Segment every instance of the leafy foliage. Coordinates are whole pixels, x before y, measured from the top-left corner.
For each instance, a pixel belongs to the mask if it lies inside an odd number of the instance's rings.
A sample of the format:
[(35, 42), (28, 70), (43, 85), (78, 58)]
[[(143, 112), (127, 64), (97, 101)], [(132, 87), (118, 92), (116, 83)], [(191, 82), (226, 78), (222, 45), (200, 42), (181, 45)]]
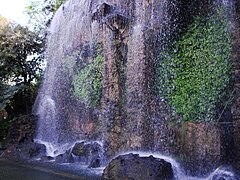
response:
[(97, 54), (93, 60), (93, 62), (87, 65), (79, 71), (79, 72), (73, 84), (74, 84), (74, 92), (77, 97), (78, 97), (89, 106), (93, 107), (97, 106), (100, 100), (102, 94), (103, 82), (103, 67), (104, 58), (102, 55), (102, 50), (103, 49), (99, 48)]
[(29, 0), (29, 4), (26, 8), (26, 13), (29, 15), (30, 19), (30, 20), (35, 27), (35, 30), (40, 31), (45, 31), (49, 25), (52, 19), (54, 14), (57, 10), (64, 2), (66, 0), (45, 0), (40, 2), (38, 1), (33, 0)]
[[(9, 23), (0, 24), (1, 29), (0, 32), (0, 69), (1, 67), (0, 76), (0, 109), (4, 109), (8, 108), (8, 113), (13, 114), (14, 108), (17, 112), (20, 109), (24, 109), (25, 111), (29, 110), (33, 100), (31, 99), (33, 96), (33, 89), (35, 92), (34, 82), (39, 79), (42, 71), (41, 66), (43, 59), (43, 53), (44, 47), (43, 39), (35, 33), (28, 30), (28, 28), (13, 24)], [(29, 102), (29, 104), (23, 106), (13, 107), (16, 105), (17, 99), (13, 100), (18, 96), (18, 102), (26, 103)]]
[(1, 135), (0, 139), (0, 141), (2, 137), (3, 142), (2, 140), (2, 145), (5, 146), (7, 142), (8, 133), (10, 128), (14, 122), (15, 120), (15, 118), (11, 119), (9, 119), (5, 120), (0, 123), (0, 137)]
[(160, 57), (159, 76), (159, 90), (164, 99), (166, 99), (172, 108), (174, 117), (175, 116), (181, 117), (184, 121), (213, 121), (216, 115), (216, 109), (217, 105), (226, 94), (227, 93), (226, 89), (230, 83), (231, 73), (231, 37), (227, 27), (228, 27), (228, 23), (227, 19), (224, 15), (223, 10), (218, 10), (217, 12), (206, 19), (196, 18), (195, 22), (190, 26), (188, 30), (177, 43), (173, 45), (168, 52), (161, 53)]

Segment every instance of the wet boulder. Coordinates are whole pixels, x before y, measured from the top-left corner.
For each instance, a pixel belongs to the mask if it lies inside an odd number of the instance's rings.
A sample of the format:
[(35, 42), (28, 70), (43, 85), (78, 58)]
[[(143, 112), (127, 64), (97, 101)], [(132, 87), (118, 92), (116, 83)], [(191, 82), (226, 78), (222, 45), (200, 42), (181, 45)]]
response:
[(2, 156), (7, 157), (13, 159), (23, 160), (27, 160), (37, 158), (39, 158), (45, 155), (46, 151), (46, 147), (42, 144), (34, 143), (20, 143), (22, 144), (13, 145), (7, 149), (6, 149), (2, 155)]
[(36, 126), (36, 116), (32, 115), (24, 115), (15, 119), (9, 130), (8, 139), (8, 141), (9, 145), (13, 145), (25, 143), (32, 143), (34, 139), (35, 132)]
[(72, 153), (74, 156), (74, 160), (80, 162), (84, 162), (89, 165), (88, 166), (88, 167), (95, 168), (100, 167), (101, 165), (102, 149), (101, 145), (96, 142), (90, 143), (82, 142), (80, 143), (76, 143), (72, 149)]
[(95, 11), (92, 16), (92, 20), (96, 20), (100, 22), (101, 22), (101, 20), (109, 14), (110, 14), (113, 9), (113, 7), (106, 3), (101, 3), (103, 4), (99, 5)]
[(54, 157), (49, 156), (45, 155), (40, 158), (42, 162), (43, 161), (50, 161), (54, 160)]
[(63, 154), (61, 154), (57, 156), (56, 155), (55, 162), (60, 163), (73, 163), (74, 161), (74, 159), (72, 155), (70, 150), (68, 150)]
[(240, 178), (238, 177), (237, 177), (235, 173), (234, 174), (231, 170), (225, 169), (218, 169), (214, 174), (212, 178), (212, 180), (237, 180)]
[(130, 153), (132, 154), (121, 155), (111, 161), (108, 165), (104, 170), (103, 175), (103, 179), (106, 180), (147, 180), (156, 180), (154, 179), (163, 180), (170, 180), (174, 178), (173, 172), (172, 165), (168, 162), (162, 159), (156, 158), (152, 156), (146, 157), (141, 157), (137, 154), (134, 154)]
[(97, 168), (101, 166), (101, 159), (98, 155), (97, 157), (93, 157), (90, 162), (88, 166), (88, 168)]
[(84, 144), (86, 143), (83, 142), (79, 142), (75, 144), (72, 149), (72, 154), (76, 156), (81, 156), (83, 153)]

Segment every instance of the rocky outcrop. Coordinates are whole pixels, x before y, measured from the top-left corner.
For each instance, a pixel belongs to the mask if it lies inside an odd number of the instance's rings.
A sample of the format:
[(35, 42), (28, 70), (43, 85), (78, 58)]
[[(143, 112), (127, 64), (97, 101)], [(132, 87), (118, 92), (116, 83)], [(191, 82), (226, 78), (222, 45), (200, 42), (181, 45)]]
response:
[(199, 123), (183, 122), (181, 123), (173, 123), (168, 125), (169, 133), (169, 150), (181, 161), (188, 172), (200, 176), (209, 172), (209, 170), (213, 170), (221, 165), (223, 159), (221, 158), (225, 157), (224, 146), (222, 142), (221, 135), (222, 134), (220, 124)]
[(8, 143), (11, 144), (16, 144), (26, 142), (33, 142), (34, 137), (36, 128), (36, 122), (37, 118), (33, 115), (23, 115), (25, 116), (21, 116), (15, 119), (9, 130), (8, 139)]
[(83, 142), (79, 143), (76, 143), (72, 149), (72, 153), (74, 156), (75, 161), (81, 162), (85, 162), (88, 166), (88, 167), (93, 168), (99, 167), (102, 165), (103, 157), (103, 149), (101, 145), (95, 142), (91, 143)]
[(2, 154), (3, 157), (12, 158), (12, 159), (21, 160), (27, 160), (36, 158), (40, 158), (41, 156), (45, 155), (46, 149), (44, 145), (36, 143), (32, 143), (35, 135), (36, 125), (36, 117), (33, 115), (24, 115), (15, 119), (12, 123), (10, 127), (8, 136), (7, 137), (7, 143), (6, 145), (7, 147)]
[(239, 62), (240, 56), (240, 50), (239, 52), (240, 44), (240, 1), (235, 0), (237, 1), (233, 1), (234, 5), (235, 14), (232, 18), (232, 57), (234, 69), (234, 83), (233, 81), (235, 100), (231, 110), (233, 118), (233, 132), (235, 147), (234, 149), (235, 153), (235, 158), (239, 173), (240, 171), (240, 153), (239, 155), (240, 149), (240, 60)]
[(140, 158), (138, 154), (125, 154), (127, 155), (123, 155), (119, 156), (111, 161), (104, 170), (102, 178), (105, 180), (157, 180), (155, 179), (162, 180), (169, 180), (173, 179), (174, 175), (173, 174), (173, 170), (171, 164), (162, 159), (154, 158), (153, 156), (145, 157), (141, 157)]
[(7, 149), (5, 150), (1, 156), (7, 158), (17, 160), (28, 160), (38, 158), (40, 158), (45, 155), (46, 151), (46, 147), (44, 145), (36, 143), (23, 143), (19, 144), (16, 144), (11, 146)]
[(71, 150), (67, 150), (64, 154), (61, 154), (55, 157), (55, 162), (58, 163), (71, 163), (75, 162), (73, 157), (71, 153)]
[(223, 168), (219, 167), (215, 172), (214, 171), (211, 177), (211, 180), (238, 180), (239, 178), (239, 176), (235, 173), (234, 172), (232, 169), (233, 168)]
[[(66, 152), (55, 157), (55, 162), (60, 163), (69, 163), (80, 162), (85, 164), (90, 168), (97, 168), (103, 165), (103, 149), (101, 145), (96, 142), (77, 142), (72, 148), (66, 151)], [(49, 158), (45, 156), (41, 158), (43, 159), (41, 160), (49, 160)], [(50, 160), (52, 160), (51, 157)]]
[[(73, 142), (79, 139), (96, 140), (104, 140), (105, 155), (110, 158), (121, 152), (132, 150), (154, 150), (160, 152), (169, 152), (174, 151), (183, 160), (189, 159), (189, 163), (204, 160), (196, 166), (201, 169), (213, 159), (219, 162), (224, 154), (222, 148), (222, 129), (211, 125), (199, 124), (192, 124), (178, 128), (178, 124), (173, 127), (175, 132), (169, 131), (170, 114), (169, 109), (164, 100), (156, 94), (156, 75), (159, 53), (165, 50), (167, 46), (178, 38), (179, 33), (189, 25), (196, 15), (204, 16), (209, 13), (212, 4), (207, 0), (195, 0), (191, 2), (185, 0), (175, 1), (163, 0), (159, 1), (141, 0), (105, 0), (87, 0), (83, 1), (73, 0), (66, 2), (63, 7), (59, 9), (54, 18), (51, 25), (47, 51), (48, 63), (42, 88), (36, 102), (37, 109), (36, 113), (39, 114), (38, 139), (56, 144), (61, 143)], [(80, 143), (72, 150), (73, 157), (80, 161), (84, 161), (94, 167), (99, 165), (99, 156), (94, 154), (94, 148)], [(234, 129), (233, 133), (236, 140), (236, 149), (239, 150), (239, 106), (240, 98), (237, 98), (233, 109)], [(235, 53), (234, 57), (235, 79), (234, 85), (237, 95), (239, 90), (239, 53)], [(239, 48), (239, 31), (236, 24), (233, 45), (236, 52)], [(90, 71), (95, 72), (94, 79), (87, 77)], [(178, 145), (171, 151), (172, 142), (176, 140)], [(92, 164), (89, 159), (91, 152), (95, 158)], [(65, 161), (66, 155), (60, 155), (59, 161)], [(17, 141), (25, 140), (25, 135), (20, 135)], [(94, 62), (100, 59), (99, 64)], [(171, 138), (169, 141), (169, 133)]]

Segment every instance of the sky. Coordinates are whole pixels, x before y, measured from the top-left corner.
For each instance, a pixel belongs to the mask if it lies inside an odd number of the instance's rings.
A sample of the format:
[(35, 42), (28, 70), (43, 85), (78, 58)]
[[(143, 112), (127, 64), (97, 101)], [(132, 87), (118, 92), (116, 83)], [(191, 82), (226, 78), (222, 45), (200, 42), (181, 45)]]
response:
[(27, 15), (24, 14), (25, 8), (27, 4), (28, 0), (0, 0), (0, 15), (5, 17), (11, 21), (24, 25), (27, 25), (28, 20)]

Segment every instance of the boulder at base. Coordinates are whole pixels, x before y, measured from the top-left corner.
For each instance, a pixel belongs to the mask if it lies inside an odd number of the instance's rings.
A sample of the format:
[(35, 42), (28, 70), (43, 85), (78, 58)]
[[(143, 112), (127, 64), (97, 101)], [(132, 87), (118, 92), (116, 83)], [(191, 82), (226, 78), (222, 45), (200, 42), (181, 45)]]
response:
[(162, 159), (156, 158), (152, 156), (146, 157), (141, 157), (140, 158), (138, 154), (134, 154), (130, 153), (132, 154), (121, 155), (111, 161), (108, 165), (104, 170), (103, 175), (103, 179), (106, 180), (160, 180), (172, 180), (174, 176), (172, 166), (170, 163)]
[(29, 160), (33, 158), (39, 158), (45, 155), (46, 151), (46, 147), (42, 144), (35, 143), (31, 142), (33, 143), (24, 143), (13, 145), (4, 151), (1, 156), (3, 157), (12, 159), (17, 160)]
[(85, 162), (88, 166), (90, 168), (96, 168), (101, 166), (102, 162), (103, 151), (101, 145), (96, 142), (81, 142), (75, 144), (72, 150), (72, 154), (74, 155), (74, 161), (77, 162)]

